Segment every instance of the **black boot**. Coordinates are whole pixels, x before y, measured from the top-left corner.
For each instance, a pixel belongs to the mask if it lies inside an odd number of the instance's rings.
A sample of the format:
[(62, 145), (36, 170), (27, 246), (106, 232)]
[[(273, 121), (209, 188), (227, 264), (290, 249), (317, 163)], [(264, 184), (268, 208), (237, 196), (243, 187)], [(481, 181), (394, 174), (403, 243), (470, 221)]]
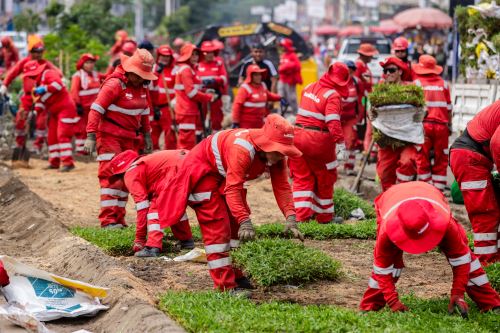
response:
[(180, 240), (176, 243), (176, 247), (182, 249), (194, 249), (195, 245), (194, 244), (194, 240), (192, 239), (188, 239), (190, 240)]
[(160, 253), (160, 249), (155, 247), (144, 247), (142, 250), (135, 253), (134, 256), (139, 257), (158, 257)]
[(75, 166), (73, 165), (67, 165), (63, 166), (60, 170), (60, 172), (69, 172), (74, 169), (75, 169)]

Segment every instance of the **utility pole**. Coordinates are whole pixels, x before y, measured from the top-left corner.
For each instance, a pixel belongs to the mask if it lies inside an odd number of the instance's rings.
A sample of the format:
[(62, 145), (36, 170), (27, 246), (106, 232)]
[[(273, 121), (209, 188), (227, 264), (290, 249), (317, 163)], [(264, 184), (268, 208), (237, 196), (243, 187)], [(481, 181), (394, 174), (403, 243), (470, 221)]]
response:
[(142, 0), (134, 0), (135, 18), (135, 36), (136, 40), (140, 41), (143, 40), (144, 36), (143, 21), (143, 7)]

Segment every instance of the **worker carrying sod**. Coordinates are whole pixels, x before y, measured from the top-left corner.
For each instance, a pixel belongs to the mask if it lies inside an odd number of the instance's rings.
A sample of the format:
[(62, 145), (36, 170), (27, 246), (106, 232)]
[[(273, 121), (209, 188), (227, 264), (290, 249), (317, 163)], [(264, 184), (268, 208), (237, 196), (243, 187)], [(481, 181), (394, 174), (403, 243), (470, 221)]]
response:
[(444, 190), (447, 182), (448, 150), (448, 138), (452, 131), (452, 107), (449, 86), (440, 76), (443, 68), (436, 64), (436, 59), (429, 55), (422, 55), (419, 60), (419, 63), (413, 66), (415, 79), (414, 83), (423, 88), (425, 100), (426, 115), (423, 121), (425, 140), (421, 150), (418, 155), (417, 167), (418, 179), (432, 184), (440, 190)]
[[(141, 157), (134, 150), (127, 150), (115, 156), (109, 165), (111, 174), (125, 183), (125, 190), (130, 193), (134, 200), (137, 213), (136, 224), (136, 231), (133, 249), (136, 257), (158, 257), (161, 251), (164, 232), (159, 223), (157, 200), (159, 191), (164, 181), (173, 177), (181, 166), (187, 153), (185, 150), (165, 150)], [(177, 247), (184, 249), (194, 249), (194, 243), (187, 216), (184, 214), (179, 223), (171, 226), (174, 237), (179, 240)]]
[(464, 132), (455, 140), (450, 149), (450, 166), (462, 192), (464, 201), (472, 227), (474, 242), (474, 252), (479, 258), (481, 262), (485, 265), (500, 261), (500, 223), (499, 188), (494, 185), (491, 173), (495, 166), (498, 170), (500, 163), (500, 100), (480, 111), (468, 124)]
[(319, 81), (309, 85), (303, 90), (300, 105), (297, 113), (294, 143), (298, 149), (302, 152), (302, 156), (292, 156), (289, 160), (290, 173), (293, 180), (293, 194), (294, 206), (297, 212), (297, 220), (303, 223), (315, 218), (320, 223), (342, 223), (342, 219), (334, 216), (333, 190), (337, 177), (338, 158), (345, 160), (346, 151), (341, 123), (342, 98), (346, 98), (349, 94), (348, 86), (351, 79), (348, 68), (345, 64), (338, 62), (330, 66), (327, 72), (321, 77)]
[(382, 186), (383, 192), (394, 184), (412, 181), (416, 177), (418, 152), (424, 142), (424, 132), (422, 122), (424, 115), (424, 97), (422, 88), (402, 81), (403, 73), (408, 72), (408, 67), (399, 58), (391, 57), (380, 63), (386, 76), (385, 82), (377, 85), (369, 96), (371, 104), (370, 117), (373, 130), (373, 139), (379, 147), (376, 170)]
[(152, 151), (149, 117), (150, 112), (149, 81), (157, 79), (153, 71), (154, 60), (152, 56), (147, 50), (139, 49), (130, 57), (122, 56), (122, 62), (111, 75), (107, 77), (102, 85), (96, 100), (91, 107), (87, 128), (87, 137), (84, 148), (89, 155), (97, 148), (97, 159), (99, 163), (98, 176), (101, 188), (101, 207), (99, 218), (102, 227), (111, 228), (120, 228), (125, 226), (125, 210), (128, 194), (125, 190), (123, 181), (113, 179), (108, 165), (114, 156), (126, 150), (138, 151), (143, 135), (144, 145), (144, 150), (147, 154)]
[(233, 104), (232, 115), (232, 128), (261, 128), (264, 123), (264, 118), (268, 115), (267, 102), (277, 101), (281, 101), (281, 104), (287, 104), (286, 100), (282, 99), (280, 95), (270, 92), (262, 81), (262, 76), (266, 71), (265, 69), (261, 69), (258, 65), (249, 65), (247, 68), (247, 74), (245, 80), (240, 86), (239, 88)]
[(207, 256), (209, 271), (215, 287), (221, 290), (232, 290), (236, 293), (245, 292), (240, 288), (250, 288), (250, 284), (241, 271), (233, 267), (229, 253), (230, 249), (238, 247), (240, 241), (252, 240), (256, 235), (251, 219), (250, 210), (246, 200), (246, 190), (243, 185), (248, 181), (257, 178), (265, 172), (269, 172), (274, 193), (279, 207), (286, 219), (285, 232), (291, 231), (296, 238), (304, 239), (297, 227), (296, 218), (286, 164), (286, 157), (296, 157), (302, 154), (293, 144), (293, 127), (283, 118), (275, 113), (267, 117), (265, 125), (260, 129), (237, 129), (218, 132), (204, 140), (189, 152), (180, 170), (172, 180), (166, 183), (159, 196), (158, 203), (161, 227), (171, 226), (179, 221), (184, 213), (187, 204), (195, 210), (199, 222)]
[(409, 310), (400, 300), (395, 287), (404, 266), (403, 259), (403, 251), (412, 254), (419, 254), (427, 252), (438, 246), (448, 260), (453, 270), (453, 279), (448, 309), (450, 314), (457, 309), (462, 316), (466, 317), (468, 312), (468, 306), (464, 298), (465, 291), (483, 312), (495, 309), (500, 309), (500, 298), (496, 291), (491, 287), (486, 274), (477, 258), (470, 250), (465, 230), (453, 217), (447, 200), (441, 192), (430, 184), (423, 182), (410, 182), (396, 185), (377, 197), (375, 201), (375, 207), (377, 214), (377, 234), (374, 255), (373, 271), (368, 283), (369, 286), (364, 295), (359, 308), (364, 311), (377, 311), (383, 308), (386, 304), (395, 312)]

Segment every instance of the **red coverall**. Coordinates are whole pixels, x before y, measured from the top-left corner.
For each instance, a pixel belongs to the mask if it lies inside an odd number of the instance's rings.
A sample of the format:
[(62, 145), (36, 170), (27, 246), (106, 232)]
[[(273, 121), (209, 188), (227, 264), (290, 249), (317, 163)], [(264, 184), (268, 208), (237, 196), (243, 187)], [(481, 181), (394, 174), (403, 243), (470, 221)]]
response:
[(97, 97), (103, 76), (96, 71), (89, 73), (82, 69), (81, 69), (75, 73), (72, 78), (70, 94), (76, 105), (81, 105), (83, 109), (83, 114), (79, 115), (80, 119), (77, 125), (77, 129), (75, 143), (76, 153), (83, 153), (83, 148), (86, 138), (86, 128), (88, 120), (88, 116), (92, 104)]
[[(452, 108), (449, 88), (447, 83), (438, 75), (421, 75), (416, 77), (415, 84), (423, 88), (426, 102), (427, 114), (423, 122), (425, 134), (425, 141), (418, 156), (417, 167), (418, 178), (419, 180), (431, 183), (440, 190), (444, 190), (447, 180), (448, 152), (448, 139), (449, 133), (448, 126), (451, 120), (451, 112)], [(431, 150), (434, 150), (434, 162), (431, 166)]]
[(128, 84), (123, 68), (120, 64), (113, 74), (104, 81), (95, 102), (91, 106), (87, 127), (87, 133), (96, 133), (97, 139), (96, 147), (98, 155), (97, 160), (99, 164), (98, 175), (101, 188), (101, 210), (99, 216), (102, 227), (111, 224), (124, 224), (125, 208), (128, 196), (123, 181), (112, 176), (108, 166), (112, 158), (117, 154), (129, 149), (137, 151), (140, 140), (140, 133), (146, 133), (150, 131), (150, 125), (149, 121), (150, 107), (149, 92), (147, 86), (136, 88)]
[(342, 98), (341, 115), (341, 123), (346, 146), (346, 148), (349, 152), (348, 158), (344, 164), (344, 170), (353, 170), (355, 165), (355, 149), (358, 138), (356, 125), (358, 121), (360, 105), (361, 105), (361, 97), (358, 93), (358, 89), (354, 81), (354, 80), (358, 81), (357, 77), (352, 77), (352, 81), (348, 84), (349, 92), (349, 96), (346, 98)]
[(200, 110), (201, 104), (208, 103), (211, 99), (211, 95), (201, 92), (201, 80), (196, 74), (193, 68), (186, 63), (180, 63), (176, 73), (175, 84), (174, 88), (176, 93), (175, 116), (179, 131), (177, 145), (179, 149), (192, 149), (196, 144), (196, 135), (197, 127), (200, 128), (201, 124)]
[(3, 66), (5, 69), (5, 71), (9, 71), (19, 60), (19, 55), (18, 51), (10, 37), (3, 37), (1, 40), (2, 45), (1, 52), (3, 60)]
[(265, 84), (255, 85), (250, 82), (251, 75), (248, 75), (244, 82), (239, 88), (233, 104), (232, 115), (233, 123), (239, 124), (239, 128), (261, 128), (264, 124), (264, 118), (267, 114), (268, 110), (266, 106), (268, 101), (278, 101), (281, 99), (280, 95), (271, 92), (267, 89)]
[(301, 64), (299, 59), (295, 52), (295, 49), (292, 47), (288, 47), (284, 46), (285, 50), (281, 56), (278, 70), (279, 74), (279, 79), (280, 85), (279, 92), (289, 103), (291, 108), (291, 112), (295, 113), (297, 108), (297, 104), (296, 87), (297, 84), (302, 84), (303, 82), (301, 74)]
[[(359, 58), (356, 62), (356, 68), (355, 76), (359, 78), (359, 86), (361, 97), (368, 97), (368, 95), (372, 90), (373, 83), (372, 74), (367, 64), (362, 61)], [(367, 117), (366, 131), (364, 143), (363, 143), (365, 151), (368, 151), (369, 147), (372, 137), (372, 128), (371, 123)], [(361, 103), (360, 114), (360, 118), (364, 118), (366, 111), (365, 107)]]
[(494, 166), (499, 167), (500, 163), (500, 100), (480, 111), (467, 125), (466, 131), (452, 144), (450, 155), (450, 166), (463, 194), (464, 201), (472, 226), (474, 238), (474, 252), (479, 258), (483, 264), (489, 264), (500, 260), (499, 228), (500, 214), (500, 204), (497, 189), (493, 187), (491, 172)]
[[(210, 89), (215, 89), (222, 95), (227, 95), (228, 91), (227, 73), (223, 61), (217, 58), (215, 61), (209, 62), (203, 60), (198, 63), (197, 74), (201, 80), (207, 79), (211, 79), (215, 80), (215, 83), (205, 87), (203, 87), (203, 91)], [(222, 101), (220, 98), (210, 104), (210, 110), (211, 130), (218, 131), (222, 129), (223, 112), (222, 111)], [(204, 115), (207, 115), (207, 104), (203, 104)]]
[(259, 155), (260, 150), (253, 142), (249, 134), (253, 129), (237, 129), (218, 132), (204, 140), (188, 154), (182, 167), (172, 181), (166, 183), (158, 198), (158, 202), (161, 227), (172, 225), (178, 222), (184, 213), (187, 203), (195, 210), (203, 237), (210, 274), (214, 282), (214, 286), (222, 290), (236, 287), (235, 279), (243, 276), (240, 270), (233, 269), (229, 255), (230, 248), (236, 248), (239, 244), (238, 236), (239, 224), (249, 219), (250, 213), (246, 198), (245, 182), (257, 178), (265, 172), (269, 171), (276, 200), (285, 217), (295, 214), (285, 161), (280, 162), (269, 167)]
[(388, 218), (397, 213), (395, 208), (403, 202), (416, 197), (430, 202), (438, 213), (444, 213), (451, 218), (449, 225), (443, 238), (438, 246), (447, 258), (453, 270), (453, 280), (451, 295), (463, 296), (465, 291), (481, 310), (485, 311), (500, 306), (500, 299), (496, 291), (491, 287), (486, 274), (479, 261), (469, 248), (465, 230), (452, 218), (447, 199), (436, 189), (423, 182), (412, 182), (395, 186), (377, 197), (375, 204), (377, 215), (377, 239), (374, 250), (374, 260), (373, 269), (367, 288), (360, 305), (360, 309), (366, 311), (376, 311), (398, 299), (398, 294), (395, 287), (404, 266), (403, 259), (403, 251), (396, 246), (388, 237), (385, 224)]
[(336, 144), (344, 142), (344, 138), (340, 120), (342, 97), (334, 88), (334, 82), (325, 74), (319, 81), (309, 85), (303, 90), (300, 104), (297, 115), (294, 142), (295, 146), (304, 154), (298, 158), (289, 158), (290, 173), (293, 180), (293, 193), (294, 205), (297, 212), (297, 221), (306, 222), (315, 216), (318, 223), (327, 223), (332, 221), (334, 215), (333, 192), (337, 176), (338, 162), (336, 158)]
[(75, 105), (62, 81), (59, 71), (51, 69), (45, 69), (36, 80), (37, 86), (46, 86), (47, 92), (39, 97), (35, 105), (35, 111), (39, 114), (44, 112), (48, 112), (48, 137), (47, 139), (50, 165), (54, 168), (59, 168), (61, 162), (65, 166), (73, 166), (72, 145), (71, 141), (75, 131), (76, 124), (79, 120), (76, 111)]
[[(173, 123), (168, 102), (174, 100), (175, 96), (175, 89), (174, 91), (175, 76), (174, 71), (175, 67), (173, 59), (171, 65), (164, 67), (161, 73), (157, 72), (155, 67), (154, 72), (158, 75), (158, 80), (152, 81), (150, 86), (151, 98), (153, 107), (161, 109), (161, 116), (159, 120), (154, 120), (154, 115), (150, 113), (150, 122), (152, 131), (151, 135), (153, 143), (153, 150), (160, 150), (159, 141), (162, 131), (164, 134), (164, 149), (170, 150), (176, 148), (176, 136), (173, 128), (172, 127)], [(167, 91), (170, 99), (167, 99)]]
[[(163, 230), (160, 226), (158, 214), (158, 208), (156, 202), (160, 188), (164, 181), (174, 177), (183, 162), (187, 152), (183, 150), (165, 150), (144, 156), (135, 161), (126, 172), (124, 176), (125, 186), (132, 196), (136, 205), (137, 217), (137, 222), (135, 242), (150, 247), (162, 248), (162, 242), (164, 234)], [(187, 240), (192, 239), (191, 229), (186, 215), (184, 215), (180, 222), (171, 226), (172, 231), (175, 237), (179, 240)]]
[[(16, 146), (20, 148), (25, 146), (26, 142), (26, 135), (28, 134), (26, 131), (27, 118), (29, 113), (33, 108), (33, 98), (31, 94), (34, 87), (36, 83), (36, 81), (29, 77), (25, 77), (23, 80), (23, 92), (19, 99), (20, 99), (20, 107), (15, 120), (15, 130), (14, 134), (15, 136)], [(42, 133), (35, 131), (35, 136), (42, 136), (41, 144), (43, 144), (44, 140), (46, 136), (46, 130)], [(37, 115), (37, 121), (43, 117), (44, 122), (46, 122), (46, 113)], [(40, 150), (42, 149), (41, 145), (40, 147), (34, 146)]]

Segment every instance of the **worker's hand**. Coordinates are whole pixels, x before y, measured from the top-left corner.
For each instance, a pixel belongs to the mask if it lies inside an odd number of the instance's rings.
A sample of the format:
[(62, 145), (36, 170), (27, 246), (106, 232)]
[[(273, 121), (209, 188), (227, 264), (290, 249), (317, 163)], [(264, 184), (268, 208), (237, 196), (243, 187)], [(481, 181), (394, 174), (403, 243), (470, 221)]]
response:
[(405, 305), (397, 298), (394, 301), (390, 302), (389, 306), (393, 312), (404, 312), (409, 310), (409, 308)]
[(304, 239), (304, 238), (303, 234), (299, 231), (298, 226), (296, 220), (296, 215), (290, 215), (286, 220), (284, 231), (285, 234), (288, 234), (290, 231), (294, 237), (295, 238), (300, 239), (303, 243)]
[(202, 79), (202, 84), (205, 86), (210, 86), (215, 84), (216, 82), (216, 80), (212, 78), (208, 78), (206, 79)]
[(238, 123), (232, 123), (232, 124), (231, 128), (234, 129), (240, 128), (240, 124)]
[(4, 266), (0, 267), (0, 286), (3, 287), (7, 286), (10, 282), (9, 276), (8, 275), (4, 267), (2, 267)]
[(82, 105), (80, 104), (76, 104), (76, 107), (77, 115), (82, 116), (84, 114), (84, 110)]
[(87, 154), (91, 155), (95, 149), (96, 145), (96, 134), (94, 133), (88, 133), (87, 136), (87, 138), (84, 145), (84, 150)]
[(8, 89), (7, 86), (6, 87), (3, 83), (0, 87), (0, 95), (6, 95)]
[(452, 295), (448, 306), (448, 312), (451, 316), (454, 312), (456, 308), (460, 314), (463, 318), (468, 318), (468, 305), (465, 301), (463, 295)]
[(148, 133), (144, 133), (144, 140), (145, 144), (144, 147), (144, 152), (145, 154), (149, 154), (153, 152), (153, 145), (151, 135), (151, 133), (147, 132)]
[(211, 96), (209, 97), (211, 97), (209, 102), (212, 103), (217, 99), (217, 95), (214, 93), (209, 93), (207, 94)]
[(249, 219), (242, 222), (239, 227), (238, 236), (241, 241), (245, 241), (252, 240), (255, 238), (255, 231), (252, 223), (250, 219)]
[(289, 106), (289, 102), (284, 98), (283, 97), (280, 99), (280, 103), (281, 107), (287, 107)]
[(39, 86), (34, 89), (34, 94), (37, 95), (42, 95), (46, 93), (47, 91), (47, 87), (45, 86)]
[(156, 68), (156, 72), (159, 74), (161, 74), (162, 73), (165, 66), (163, 63), (158, 63)]
[(154, 112), (153, 118), (155, 121), (159, 121), (161, 118), (162, 112), (161, 114), (161, 109), (158, 107), (154, 107), (153, 114)]
[(336, 146), (336, 150), (337, 160), (338, 160), (342, 161), (347, 160), (348, 156), (347, 157), (348, 153), (346, 149), (345, 143), (337, 143)]

